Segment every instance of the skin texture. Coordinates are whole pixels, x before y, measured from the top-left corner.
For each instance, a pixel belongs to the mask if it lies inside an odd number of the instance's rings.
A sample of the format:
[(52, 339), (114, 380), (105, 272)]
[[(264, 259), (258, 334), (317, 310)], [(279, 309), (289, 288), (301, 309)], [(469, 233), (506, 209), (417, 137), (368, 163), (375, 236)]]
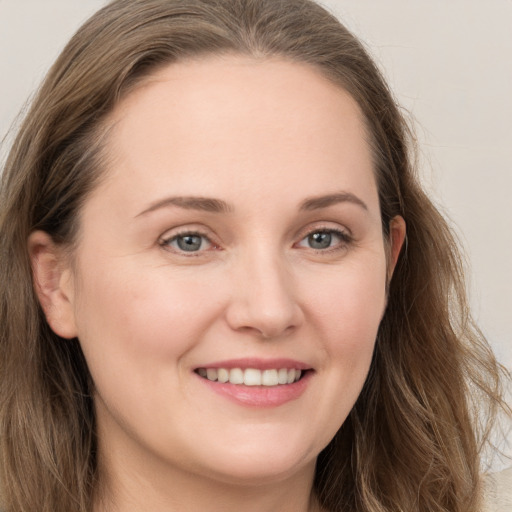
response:
[[(373, 166), (359, 109), (350, 96), (309, 67), (295, 63), (230, 56), (183, 62), (165, 67), (118, 105), (108, 121), (114, 126), (108, 146), (111, 168), (83, 207), (79, 240), (72, 265), (44, 232), (33, 233), (29, 241), (38, 293), (51, 327), (65, 339), (78, 336), (94, 381), (103, 490), (97, 510), (259, 510), (305, 511), (315, 509), (310, 496), (316, 458), (342, 424), (356, 400), (368, 372), (378, 326), (386, 306), (385, 287), (406, 233), (402, 218), (392, 220), (390, 258), (386, 258)], [(275, 407), (249, 407), (218, 394), (193, 370), (234, 358), (290, 358), (310, 368), (306, 389), (295, 399)], [(198, 251), (182, 252), (177, 236), (196, 232), (203, 237)], [(213, 198), (223, 202), (221, 211), (207, 211), (211, 206), (171, 198)], [(330, 233), (332, 243), (325, 248), (312, 247), (311, 233)], [(312, 198), (326, 197), (330, 200), (311, 202)]]

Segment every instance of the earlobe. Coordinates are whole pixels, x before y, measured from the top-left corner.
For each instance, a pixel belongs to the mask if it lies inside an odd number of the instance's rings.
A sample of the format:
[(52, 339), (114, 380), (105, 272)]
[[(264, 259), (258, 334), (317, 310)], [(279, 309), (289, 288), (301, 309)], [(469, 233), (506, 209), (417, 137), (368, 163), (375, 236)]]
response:
[(29, 236), (28, 243), (28, 249), (31, 262), (34, 286), (37, 295), (49, 325), (54, 332), (61, 337), (70, 339), (77, 336), (73, 304), (74, 296), (71, 270), (65, 260), (63, 252), (46, 232), (36, 231)]
[(390, 244), (388, 268), (388, 281), (391, 279), (406, 237), (406, 223), (402, 216), (398, 215), (391, 219), (389, 226), (390, 228), (389, 232)]

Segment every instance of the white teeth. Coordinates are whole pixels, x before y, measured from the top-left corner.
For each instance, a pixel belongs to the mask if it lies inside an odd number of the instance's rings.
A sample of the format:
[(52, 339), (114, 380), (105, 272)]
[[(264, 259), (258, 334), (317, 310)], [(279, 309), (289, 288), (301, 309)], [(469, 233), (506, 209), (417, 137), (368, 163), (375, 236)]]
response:
[(278, 385), (278, 374), (277, 370), (273, 369), (271, 370), (264, 370), (262, 373), (262, 384), (266, 386), (274, 386)]
[(243, 371), (239, 368), (234, 368), (229, 371), (229, 382), (232, 384), (243, 384), (244, 382), (244, 375)]
[(254, 369), (246, 369), (244, 372), (244, 384), (247, 386), (260, 386), (262, 383), (262, 375), (260, 370)]
[(281, 384), (287, 384), (288, 374), (288, 370), (285, 368), (283, 368), (278, 370), (278, 383)]
[(217, 371), (218, 381), (222, 383), (225, 383), (229, 381), (229, 371), (223, 368), (219, 368)]
[(200, 376), (206, 378), (211, 381), (217, 381), (221, 383), (229, 383), (238, 385), (255, 386), (264, 386), (271, 387), (279, 385), (290, 384), (299, 380), (302, 374), (301, 370), (295, 369), (288, 369), (286, 368), (261, 370), (252, 368), (243, 369), (239, 368), (228, 369), (224, 368), (200, 368), (196, 371)]

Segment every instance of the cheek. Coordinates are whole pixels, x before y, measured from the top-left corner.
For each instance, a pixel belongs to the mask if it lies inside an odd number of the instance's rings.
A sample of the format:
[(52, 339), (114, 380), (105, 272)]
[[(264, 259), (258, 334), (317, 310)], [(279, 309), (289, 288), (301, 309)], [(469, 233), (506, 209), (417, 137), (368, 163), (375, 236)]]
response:
[(135, 373), (140, 367), (139, 362), (153, 360), (177, 362), (200, 339), (201, 334), (217, 313), (211, 287), (200, 282), (199, 277), (183, 276), (164, 267), (146, 267), (139, 265), (123, 265), (119, 263), (115, 265), (106, 265), (92, 274), (85, 275), (81, 283), (76, 310), (77, 323), (80, 339), (89, 364), (93, 366), (100, 356), (101, 362), (110, 359), (111, 368), (118, 367), (121, 373), (124, 363)]
[(330, 340), (343, 340), (346, 350), (357, 351), (365, 340), (374, 340), (386, 305), (386, 267), (383, 258), (375, 258), (366, 263), (357, 261), (342, 268), (335, 269), (321, 278), (317, 275), (312, 278), (309, 286), (310, 302), (310, 308)]
[(365, 382), (371, 364), (377, 332), (385, 306), (385, 281), (386, 269), (380, 258), (363, 259), (348, 263), (323, 273), (318, 272), (308, 279), (309, 300), (307, 306), (310, 318), (308, 335), (310, 339), (317, 340), (317, 352), (324, 354), (319, 360), (318, 376), (322, 378), (322, 391), (315, 401), (315, 412), (313, 426), (319, 434), (317, 441), (319, 450), (326, 446), (345, 421), (357, 400)]
[[(357, 262), (342, 269), (338, 269), (323, 280), (323, 287), (316, 286), (316, 295), (311, 295), (310, 310), (314, 326), (322, 343), (326, 363), (333, 371), (330, 376), (332, 387), (345, 396), (349, 402), (355, 401), (364, 383), (371, 362), (378, 329), (386, 306), (386, 293), (385, 289), (386, 269), (384, 258), (373, 260), (371, 265)], [(317, 277), (316, 284), (321, 285)], [(324, 293), (318, 292), (323, 288)]]
[[(218, 314), (215, 304), (212, 300), (213, 290), (205, 285), (201, 286), (196, 277), (185, 277), (170, 272), (169, 268), (137, 265), (131, 266), (118, 264), (109, 268), (105, 267), (94, 275), (90, 273), (83, 280), (77, 313), (79, 320), (79, 338), (95, 387), (99, 419), (106, 424), (113, 418), (115, 424), (122, 424), (133, 435), (137, 436), (137, 425), (158, 438), (162, 425), (172, 423), (172, 411), (163, 405), (172, 401), (186, 400), (187, 389), (181, 385), (186, 379), (188, 356), (200, 342), (205, 331)], [(146, 424), (141, 418), (154, 418)], [(163, 421), (157, 421), (155, 410), (160, 412), (158, 416)]]

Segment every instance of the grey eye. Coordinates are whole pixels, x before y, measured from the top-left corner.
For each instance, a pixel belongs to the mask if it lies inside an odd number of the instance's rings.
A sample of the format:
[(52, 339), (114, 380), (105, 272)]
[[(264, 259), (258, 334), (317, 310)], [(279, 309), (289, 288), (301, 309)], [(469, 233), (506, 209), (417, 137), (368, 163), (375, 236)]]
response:
[(332, 234), (329, 232), (316, 232), (308, 235), (307, 240), (309, 246), (314, 249), (325, 249), (331, 247), (332, 241)]
[(322, 251), (347, 248), (353, 240), (347, 232), (335, 229), (319, 229), (319, 230), (311, 232), (298, 243), (298, 247), (312, 249), (316, 251)]
[(204, 244), (204, 237), (200, 235), (196, 234), (186, 234), (177, 236), (170, 241), (169, 245), (174, 246), (174, 247), (186, 252), (194, 252), (200, 250)]

